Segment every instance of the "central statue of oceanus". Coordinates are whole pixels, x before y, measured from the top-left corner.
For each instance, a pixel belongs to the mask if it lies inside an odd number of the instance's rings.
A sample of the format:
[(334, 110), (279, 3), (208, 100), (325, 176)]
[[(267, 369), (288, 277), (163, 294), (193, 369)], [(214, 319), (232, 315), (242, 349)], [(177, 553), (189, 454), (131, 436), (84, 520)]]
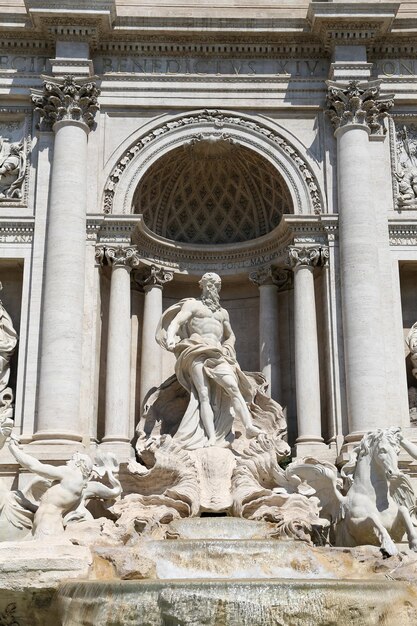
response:
[(232, 428), (235, 417), (239, 417), (246, 431), (246, 436), (250, 438), (260, 434), (261, 429), (254, 425), (247, 403), (251, 402), (251, 386), (247, 378), (240, 368), (236, 359), (235, 344), (235, 336), (231, 327), (228, 313), (220, 304), (221, 279), (216, 273), (205, 273), (199, 283), (203, 293), (201, 299), (192, 298), (183, 300), (168, 309), (162, 317), (157, 332), (156, 339), (161, 346), (175, 354), (176, 358), (175, 372), (179, 382), (190, 394), (190, 399), (187, 409), (176, 434), (176, 439), (186, 444), (189, 449), (204, 446), (226, 445), (233, 440)]

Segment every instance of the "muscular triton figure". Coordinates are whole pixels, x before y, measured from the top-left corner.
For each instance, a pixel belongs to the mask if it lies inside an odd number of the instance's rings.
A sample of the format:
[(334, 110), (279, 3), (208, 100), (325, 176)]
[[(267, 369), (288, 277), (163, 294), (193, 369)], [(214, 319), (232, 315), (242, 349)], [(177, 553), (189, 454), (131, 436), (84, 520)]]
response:
[(192, 447), (226, 445), (232, 439), (231, 429), (234, 417), (240, 418), (248, 437), (254, 437), (262, 431), (254, 424), (247, 404), (250, 400), (249, 385), (247, 378), (237, 363), (235, 349), (235, 336), (231, 327), (228, 312), (220, 306), (219, 295), (222, 280), (216, 273), (206, 273), (199, 282), (202, 292), (201, 299), (190, 298), (182, 301), (167, 310), (163, 316), (157, 334), (157, 341), (168, 350), (173, 351), (177, 359), (175, 371), (179, 381), (191, 394), (190, 404), (182, 421), (176, 436)]
[[(50, 486), (41, 497), (34, 519), (32, 531), (34, 539), (47, 540), (52, 537), (61, 537), (64, 532), (64, 516), (74, 511), (88, 499), (93, 498), (109, 499), (118, 496), (121, 492), (120, 482), (116, 480), (111, 481), (115, 487), (111, 488), (90, 479), (93, 472), (102, 477), (106, 471), (111, 479), (112, 478), (107, 467), (103, 469), (94, 464), (88, 455), (76, 452), (65, 465), (57, 466), (43, 463), (22, 450), (17, 440), (12, 436), (9, 441), (9, 450), (20, 464), (35, 474), (50, 481)], [(117, 468), (113, 455), (102, 455), (100, 459), (101, 464), (113, 462), (113, 469)]]

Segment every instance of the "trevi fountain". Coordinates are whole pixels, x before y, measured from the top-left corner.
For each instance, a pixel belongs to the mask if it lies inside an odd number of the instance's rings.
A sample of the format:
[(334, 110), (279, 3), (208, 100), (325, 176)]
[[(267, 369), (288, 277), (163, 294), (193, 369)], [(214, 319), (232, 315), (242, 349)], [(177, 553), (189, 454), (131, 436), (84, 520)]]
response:
[(412, 626), (417, 624), (417, 5), (416, 1), (252, 1), (137, 0), (4, 0), (0, 10), (0, 626)]

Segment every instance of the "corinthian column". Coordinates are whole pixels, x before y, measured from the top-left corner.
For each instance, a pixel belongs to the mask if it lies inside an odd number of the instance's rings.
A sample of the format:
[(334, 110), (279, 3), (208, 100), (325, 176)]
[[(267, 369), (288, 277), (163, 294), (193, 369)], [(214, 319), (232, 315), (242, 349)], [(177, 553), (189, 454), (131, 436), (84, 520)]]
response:
[(327, 103), (337, 142), (338, 200), (341, 289), (349, 435), (348, 440), (358, 440), (365, 431), (388, 425), (385, 407), (385, 370), (375, 364), (375, 349), (380, 343), (378, 317), (383, 300), (378, 262), (378, 234), (376, 214), (372, 195), (371, 164), (369, 154), (369, 138), (370, 134), (383, 135), (383, 120), (393, 103), (392, 97), (380, 98), (378, 81), (363, 84), (355, 81), (342, 85), (328, 81), (329, 88)]
[(312, 453), (318, 444), (323, 444), (321, 429), (321, 413), (320, 390), (319, 361), (315, 297), (314, 280), (314, 269), (317, 265), (321, 265), (324, 257), (320, 248), (289, 247), (289, 261), (294, 273), (294, 327), (296, 395), (298, 432), (297, 443), (297, 457)]
[(93, 82), (84, 80), (76, 81), (69, 76), (61, 79), (51, 77), (45, 80), (43, 91), (33, 92), (32, 98), (41, 115), (43, 124), (50, 124), (55, 134), (47, 223), (40, 339), (40, 366), (36, 439), (54, 441), (60, 443), (64, 441), (81, 441), (83, 432), (83, 425), (79, 412), (83, 324), (86, 236), (87, 141), (87, 136), (93, 124), (94, 115), (98, 108), (97, 102), (98, 90)]
[(102, 445), (121, 455), (129, 456), (133, 450), (130, 445), (131, 434), (129, 430), (131, 347), (131, 302), (130, 271), (139, 264), (139, 258), (134, 248), (108, 247), (105, 251), (105, 258), (112, 269), (111, 276), (107, 352), (105, 410), (105, 429)]
[(163, 310), (162, 301), (162, 290), (165, 283), (173, 279), (173, 273), (152, 265), (137, 272), (135, 277), (137, 282), (143, 289), (145, 293), (144, 304), (142, 334), (141, 368), (140, 383), (140, 399), (141, 407), (146, 396), (151, 389), (160, 385), (162, 381), (162, 350), (155, 340), (155, 336), (158, 324), (161, 318)]
[(279, 359), (279, 347), (278, 342), (279, 330), (277, 280), (275, 271), (272, 267), (263, 268), (251, 273), (249, 279), (259, 287), (259, 364), (260, 370), (264, 375), (268, 383), (268, 393), (274, 400), (279, 400), (279, 380), (280, 376)]

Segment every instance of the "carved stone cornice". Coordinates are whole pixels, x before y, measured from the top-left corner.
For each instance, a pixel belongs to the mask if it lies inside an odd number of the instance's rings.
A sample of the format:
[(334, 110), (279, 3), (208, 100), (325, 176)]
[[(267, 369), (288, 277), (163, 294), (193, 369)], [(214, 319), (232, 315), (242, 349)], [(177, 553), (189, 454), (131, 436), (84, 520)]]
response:
[[(131, 247), (128, 248), (120, 246), (116, 247), (106, 247), (104, 251), (104, 255), (107, 262), (112, 268), (123, 267), (129, 271), (139, 266), (140, 258), (135, 248)], [(96, 254), (96, 260), (97, 258), (97, 252)]]
[(142, 268), (135, 273), (135, 281), (142, 287), (145, 292), (154, 287), (157, 287), (162, 289), (165, 283), (171, 281), (173, 278), (173, 272), (167, 270), (161, 267), (153, 265)]
[(326, 103), (328, 108), (327, 112), (336, 131), (344, 126), (353, 124), (366, 126), (371, 132), (371, 134), (380, 134), (386, 132), (383, 122), (387, 116), (389, 111), (394, 105), (394, 96), (391, 94), (383, 96), (380, 95), (380, 81), (374, 81), (366, 83), (362, 83), (359, 81), (351, 81), (347, 84), (340, 84), (333, 81), (326, 81), (328, 86), (328, 91)]
[(42, 119), (46, 124), (52, 125), (56, 122), (65, 120), (83, 122), (90, 128), (93, 126), (95, 114), (99, 107), (97, 99), (100, 94), (100, 90), (96, 86), (95, 82), (90, 79), (79, 79), (75, 80), (73, 76), (68, 75), (62, 78), (43, 76), (44, 82), (44, 86), (43, 90), (32, 90), (32, 101), (35, 105), (35, 110), (40, 111)]
[(293, 270), (303, 266), (313, 268), (319, 266), (323, 266), (327, 263), (329, 256), (328, 249), (320, 247), (301, 247), (289, 246), (288, 251), (288, 263)]

